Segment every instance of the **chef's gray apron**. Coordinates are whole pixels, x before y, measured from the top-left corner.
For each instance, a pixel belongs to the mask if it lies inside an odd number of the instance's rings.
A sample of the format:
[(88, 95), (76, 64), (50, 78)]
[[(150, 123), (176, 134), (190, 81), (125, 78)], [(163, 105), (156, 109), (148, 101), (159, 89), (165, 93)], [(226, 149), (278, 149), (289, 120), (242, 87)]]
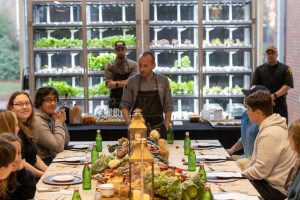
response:
[[(114, 88), (116, 89), (111, 89), (110, 94), (109, 104), (109, 108), (119, 108), (119, 107), (121, 100), (123, 92), (123, 88)], [(131, 73), (124, 74), (120, 74), (118, 73), (114, 75), (113, 81), (118, 81), (127, 80), (129, 78), (130, 74)]]
[(155, 75), (156, 74), (153, 74), (155, 81), (156, 89), (151, 91), (141, 91), (141, 77), (139, 80), (139, 85), (138, 92), (135, 103), (134, 102), (133, 108), (131, 113), (137, 108), (138, 108), (142, 109), (142, 113), (144, 118), (146, 122), (146, 124), (150, 124), (150, 128), (158, 130), (162, 138), (166, 139), (167, 135), (167, 131), (164, 123), (163, 110), (158, 91), (158, 87), (157, 82)]

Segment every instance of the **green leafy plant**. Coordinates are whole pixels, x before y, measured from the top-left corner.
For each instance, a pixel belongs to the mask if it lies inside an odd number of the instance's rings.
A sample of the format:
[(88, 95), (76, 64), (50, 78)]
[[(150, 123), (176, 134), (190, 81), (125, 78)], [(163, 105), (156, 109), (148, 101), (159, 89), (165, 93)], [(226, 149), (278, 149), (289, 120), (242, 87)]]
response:
[(104, 70), (107, 63), (112, 61), (115, 60), (116, 56), (116, 54), (114, 53), (104, 53), (98, 56), (90, 56), (88, 59), (88, 66), (90, 70), (96, 70), (94, 71), (100, 70)]
[(37, 43), (36, 41), (35, 47), (65, 47), (69, 48), (74, 47), (81, 47), (82, 45), (82, 40), (80, 39), (68, 39), (64, 37), (63, 39), (56, 39), (51, 37), (49, 38), (41, 38)]
[(88, 41), (88, 47), (104, 47), (109, 48), (113, 47), (113, 46), (117, 41), (121, 40), (125, 42), (127, 46), (132, 47), (134, 47), (136, 39), (134, 35), (126, 35), (124, 36), (118, 35), (116, 36), (112, 36), (106, 37), (102, 39), (96, 38), (94, 38)]
[(170, 80), (169, 79), (170, 87), (171, 89), (174, 94), (194, 94), (194, 81), (190, 81), (178, 83), (174, 81)]
[[(109, 48), (113, 46), (117, 41), (122, 40), (126, 43), (126, 45), (130, 47), (134, 47), (135, 45), (135, 41), (136, 39), (134, 35), (126, 35), (124, 36), (118, 35), (116, 36), (112, 36), (106, 37), (102, 39), (96, 38), (94, 38), (88, 41), (88, 47), (105, 47)], [(82, 47), (82, 40), (80, 39), (71, 39), (65, 38), (59, 39), (53, 38), (51, 37), (47, 38), (43, 37), (45, 38), (41, 38), (36, 42), (34, 46), (37, 47), (42, 47), (46, 48), (53, 47), (64, 47), (68, 48), (77, 47)]]
[(61, 96), (66, 96), (64, 97), (71, 96), (75, 96), (82, 95), (83, 93), (83, 88), (78, 86), (75, 87), (75, 88), (70, 85), (65, 81), (50, 81), (48, 82), (43, 84), (43, 86), (50, 86), (56, 88), (60, 95)]
[(92, 86), (89, 87), (89, 96), (107, 95), (109, 94), (109, 89), (106, 85), (104, 81), (103, 83), (102, 83)]
[(180, 64), (178, 60), (175, 60), (174, 65), (174, 67), (179, 68), (181, 67), (186, 68), (190, 67), (191, 62), (188, 56), (184, 56), (181, 58), (181, 62)]

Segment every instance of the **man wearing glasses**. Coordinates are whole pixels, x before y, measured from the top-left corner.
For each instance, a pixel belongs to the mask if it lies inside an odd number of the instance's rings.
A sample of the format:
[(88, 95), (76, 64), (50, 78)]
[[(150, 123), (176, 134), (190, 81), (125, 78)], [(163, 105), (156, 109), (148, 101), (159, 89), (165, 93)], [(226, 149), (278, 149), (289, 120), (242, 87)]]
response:
[(110, 92), (109, 107), (112, 108), (119, 108), (123, 92), (123, 89), (126, 83), (126, 80), (130, 77), (134, 76), (137, 72), (137, 63), (131, 60), (126, 58), (127, 49), (124, 41), (117, 41), (115, 44), (115, 52), (117, 56), (115, 60), (112, 62), (108, 63), (105, 69), (106, 86), (110, 89)]
[(38, 149), (38, 153), (44, 162), (48, 165), (52, 162), (53, 158), (55, 158), (56, 154), (63, 151), (65, 146), (67, 146), (70, 140), (70, 136), (65, 123), (66, 118), (66, 114), (64, 109), (60, 109), (59, 111), (55, 112), (58, 104), (59, 98), (58, 92), (55, 88), (51, 87), (43, 87), (39, 88), (36, 94), (34, 105), (35, 109), (35, 120), (36, 122), (35, 127), (35, 131), (37, 131), (38, 137), (37, 141)]

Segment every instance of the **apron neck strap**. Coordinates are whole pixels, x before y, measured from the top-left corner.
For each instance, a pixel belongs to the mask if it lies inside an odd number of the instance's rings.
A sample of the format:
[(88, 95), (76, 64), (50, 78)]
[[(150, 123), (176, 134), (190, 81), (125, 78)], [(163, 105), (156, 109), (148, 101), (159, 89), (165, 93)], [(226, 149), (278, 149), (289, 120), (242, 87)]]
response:
[[(155, 73), (153, 71), (153, 77), (155, 81), (155, 84), (157, 91), (158, 89), (157, 81)], [(139, 84), (138, 91), (142, 90), (141, 89), (141, 81), (142, 77), (140, 76), (139, 80)]]

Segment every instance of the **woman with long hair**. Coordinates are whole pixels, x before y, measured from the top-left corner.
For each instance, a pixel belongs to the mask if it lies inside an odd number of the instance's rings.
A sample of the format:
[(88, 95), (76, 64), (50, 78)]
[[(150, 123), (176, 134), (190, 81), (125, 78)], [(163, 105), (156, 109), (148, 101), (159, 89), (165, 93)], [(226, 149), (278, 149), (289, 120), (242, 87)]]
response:
[[(293, 150), (297, 153), (298, 157), (298, 160), (297, 164), (291, 174), (293, 180), (294, 177), (294, 180), (290, 187), (288, 191), (288, 199), (291, 200), (296, 200), (300, 199), (300, 172), (299, 174), (300, 169), (300, 165), (299, 161), (300, 157), (300, 119), (293, 121), (290, 125), (288, 131), (289, 136), (290, 144)], [(287, 183), (288, 183), (290, 179), (288, 177)]]
[(9, 133), (0, 133), (1, 137), (6, 139), (7, 140), (14, 146), (15, 150), (15, 158), (12, 164), (12, 173), (4, 180), (0, 180), (0, 185), (5, 185), (5, 190), (4, 188), (5, 193), (1, 199), (12, 199), (25, 200), (34, 198), (34, 197), (36, 190), (36, 184), (33, 176), (31, 172), (27, 171), (24, 166), (25, 161), (21, 159), (21, 142), (17, 135)]
[(0, 158), (1, 156), (0, 163), (0, 199), (4, 198), (6, 193), (7, 184), (7, 181), (5, 181), (12, 171), (12, 165), (15, 159), (16, 155), (16, 151), (14, 146), (6, 139), (0, 135)]
[(18, 135), (22, 142), (22, 158), (26, 160), (25, 167), (26, 169), (32, 172), (34, 176), (40, 178), (43, 174), (47, 167), (47, 166), (37, 154), (37, 146), (35, 142), (37, 135), (34, 130), (34, 122), (35, 124), (33, 106), (28, 94), (22, 91), (19, 91), (12, 94), (8, 102), (7, 109), (13, 111), (17, 117), (19, 130)]

